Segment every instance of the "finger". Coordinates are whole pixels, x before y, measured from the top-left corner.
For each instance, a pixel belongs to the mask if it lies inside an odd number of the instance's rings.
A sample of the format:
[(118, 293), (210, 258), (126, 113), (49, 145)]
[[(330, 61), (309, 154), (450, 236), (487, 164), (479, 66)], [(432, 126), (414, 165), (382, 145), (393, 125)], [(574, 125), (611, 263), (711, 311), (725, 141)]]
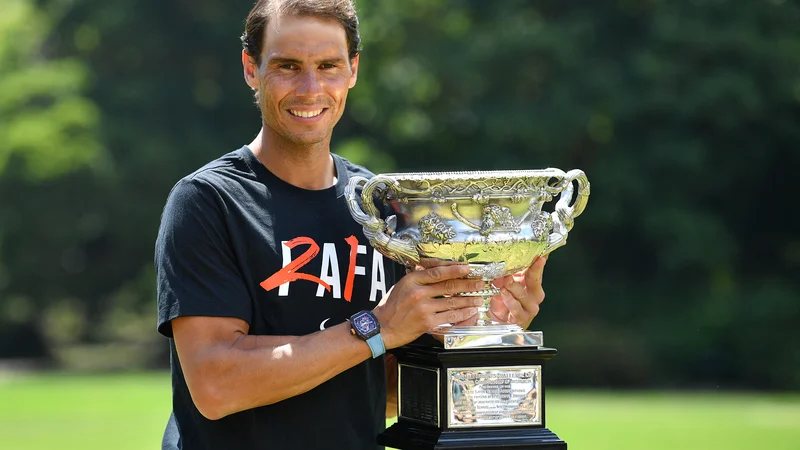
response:
[(547, 257), (538, 257), (531, 265), (526, 271), (525, 278), (525, 282), (526, 286), (534, 286), (541, 285), (544, 267), (547, 261)]
[(433, 319), (431, 328), (445, 323), (450, 323), (450, 324), (462, 322), (477, 314), (477, 308), (472, 307), (470, 308), (466, 308), (446, 311), (437, 313), (432, 316)]
[(454, 325), (452, 326), (476, 326), (478, 321), (478, 315), (476, 314), (464, 321), (452, 324)]
[(467, 279), (449, 279), (442, 282), (427, 285), (427, 293), (430, 297), (443, 296), (450, 296), (462, 293), (472, 292), (480, 290), (486, 285), (482, 280)]
[(526, 288), (522, 284), (512, 280), (512, 281), (506, 283), (504, 287), (512, 294), (515, 299), (522, 301), (526, 297), (527, 293)]
[[(506, 289), (502, 289), (499, 295), (504, 304), (509, 311), (512, 316), (518, 321), (523, 321), (530, 316), (530, 313), (526, 311), (522, 304)], [(535, 307), (538, 308), (538, 305)]]
[(479, 297), (449, 296), (451, 297), (433, 299), (435, 307), (434, 308), (434, 312), (441, 312), (451, 310), (473, 307), (474, 306), (479, 306), (483, 304), (483, 299)]
[(415, 281), (419, 284), (432, 284), (441, 282), (447, 280), (461, 278), (467, 275), (470, 271), (469, 266), (465, 264), (460, 264), (456, 265), (450, 265), (434, 267), (419, 271), (409, 275), (415, 276)]
[(477, 323), (479, 316), (478, 314), (475, 314), (463, 321), (455, 323), (452, 324), (455, 326), (472, 326), (477, 325)]
[(503, 322), (509, 322), (508, 317), (510, 313), (508, 309), (502, 299), (500, 295), (495, 295), (490, 299), (489, 309), (492, 315), (493, 315)]
[(512, 295), (523, 307), (526, 311), (532, 314), (536, 313), (533, 311), (538, 311), (538, 305), (544, 300), (544, 292), (541, 285), (531, 286), (524, 286), (520, 283), (514, 282), (506, 283), (506, 288)]

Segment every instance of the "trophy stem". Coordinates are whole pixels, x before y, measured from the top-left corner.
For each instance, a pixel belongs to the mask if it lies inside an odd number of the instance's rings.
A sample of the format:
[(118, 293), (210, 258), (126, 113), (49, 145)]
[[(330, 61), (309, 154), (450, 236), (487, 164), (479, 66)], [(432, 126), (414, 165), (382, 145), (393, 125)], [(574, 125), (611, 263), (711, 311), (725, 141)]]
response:
[(478, 315), (477, 326), (488, 326), (492, 324), (492, 320), (489, 314), (489, 307), (492, 295), (482, 295), (483, 303), (478, 309)]
[(496, 288), (488, 281), (486, 281), (486, 286), (480, 291), (478, 291), (473, 294), (466, 294), (482, 297), (483, 303), (478, 309), (478, 315), (477, 326), (485, 326), (498, 325), (497, 321), (492, 319), (489, 310), (492, 297), (500, 293), (500, 289)]
[(501, 323), (491, 317), (489, 308), (492, 297), (500, 293), (500, 289), (494, 287), (487, 282), (487, 286), (483, 289), (479, 291), (470, 292), (461, 294), (462, 296), (471, 297), (482, 297), (483, 303), (478, 309), (478, 317), (475, 326), (482, 327), (497, 325)]

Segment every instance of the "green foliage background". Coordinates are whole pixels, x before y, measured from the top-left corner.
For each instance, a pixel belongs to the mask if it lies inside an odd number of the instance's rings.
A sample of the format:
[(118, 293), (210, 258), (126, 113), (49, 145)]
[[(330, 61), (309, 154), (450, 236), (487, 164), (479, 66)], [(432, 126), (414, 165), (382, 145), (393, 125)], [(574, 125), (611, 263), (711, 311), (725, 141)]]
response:
[[(555, 384), (783, 389), (800, 389), (800, 238), (795, 176), (800, 163), (800, 7), (793, 1), (658, 0), (570, 1), (359, 0), (364, 45), (359, 78), (334, 138), (334, 150), (376, 171), (543, 168), (584, 169), (593, 186), (587, 211), (577, 220), (568, 245), (552, 255), (544, 276), (548, 297), (533, 327), (545, 331), (546, 343), (560, 349), (550, 374)], [(51, 366), (81, 369), (164, 367), (166, 342), (156, 334), (152, 252), (161, 209), (172, 183), (200, 165), (253, 139), (260, 121), (241, 73), (239, 35), (251, 2), (124, 0), (0, 0), (0, 271), (0, 358), (44, 357)]]

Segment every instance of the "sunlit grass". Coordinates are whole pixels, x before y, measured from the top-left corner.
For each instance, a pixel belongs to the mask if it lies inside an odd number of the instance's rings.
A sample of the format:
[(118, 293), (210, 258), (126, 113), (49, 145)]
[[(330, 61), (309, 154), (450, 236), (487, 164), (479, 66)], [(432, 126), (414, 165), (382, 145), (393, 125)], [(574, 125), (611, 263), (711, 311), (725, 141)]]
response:
[[(777, 395), (710, 393), (632, 393), (561, 391), (550, 389), (547, 399), (547, 426), (569, 443), (570, 450), (675, 450), (740, 450), (800, 450), (800, 395)], [(160, 440), (170, 409), (170, 385), (168, 373), (78, 376), (74, 375), (40, 375), (0, 380), (0, 447), (4, 450), (106, 450), (147, 450), (160, 448)]]
[(0, 448), (7, 450), (97, 450), (103, 449), (130, 450), (159, 449), (163, 430), (171, 407), (169, 374), (158, 373), (141, 375), (101, 375), (93, 376), (47, 375), (8, 379), (0, 383)]

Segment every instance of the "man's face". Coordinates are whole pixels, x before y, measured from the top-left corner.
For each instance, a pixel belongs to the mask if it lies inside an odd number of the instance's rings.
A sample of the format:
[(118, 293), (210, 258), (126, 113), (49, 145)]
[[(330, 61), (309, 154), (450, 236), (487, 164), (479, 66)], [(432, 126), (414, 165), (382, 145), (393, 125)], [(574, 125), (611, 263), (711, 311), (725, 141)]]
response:
[[(258, 101), (267, 127), (264, 131), (295, 144), (312, 145), (329, 140), (333, 129), (343, 113), (348, 90), (356, 84), (358, 57), (351, 61), (348, 56), (348, 50), (344, 28), (336, 22), (310, 17), (286, 16), (268, 24), (265, 30), (265, 39), (261, 66), (256, 68), (252, 59), (244, 55), (245, 76), (250, 86), (259, 90)], [(248, 78), (248, 71), (252, 72)]]

